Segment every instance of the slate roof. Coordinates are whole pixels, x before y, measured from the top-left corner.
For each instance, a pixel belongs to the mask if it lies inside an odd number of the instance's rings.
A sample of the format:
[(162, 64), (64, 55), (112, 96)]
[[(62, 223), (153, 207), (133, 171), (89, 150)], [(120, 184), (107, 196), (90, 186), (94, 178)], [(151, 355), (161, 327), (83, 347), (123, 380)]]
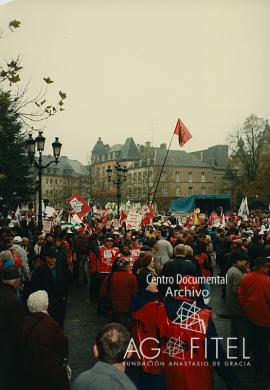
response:
[(92, 153), (93, 155), (102, 154), (106, 153), (106, 149), (104, 144), (102, 140), (101, 141), (101, 137), (100, 136), (92, 151)]
[(203, 150), (189, 153), (196, 159), (196, 160), (204, 162), (213, 167), (225, 169), (227, 167), (228, 161), (228, 146), (226, 145), (216, 145)]
[[(188, 167), (197, 167), (206, 168), (210, 167), (210, 165), (206, 163), (199, 161), (189, 153), (179, 150), (171, 150), (173, 151), (169, 151), (166, 163), (167, 166)], [(162, 165), (164, 161), (165, 156), (167, 152), (167, 150), (161, 149), (156, 149), (155, 154), (154, 161), (154, 165)]]
[(135, 160), (140, 159), (140, 154), (138, 149), (132, 137), (126, 139), (125, 143), (121, 148), (120, 155), (120, 159), (125, 160)]
[(139, 160), (140, 158), (140, 154), (138, 149), (132, 137), (128, 137), (130, 138), (127, 138), (124, 144), (116, 144), (106, 149), (106, 148), (101, 139), (100, 137), (92, 150), (92, 154), (96, 156), (97, 155), (101, 155), (99, 156), (105, 155), (108, 159), (110, 158), (112, 153), (118, 153), (117, 159), (120, 160)]
[[(73, 160), (69, 159), (65, 156), (60, 156), (58, 164), (52, 164), (46, 169), (54, 169), (54, 171), (49, 171), (49, 172), (45, 170), (44, 174), (54, 174), (58, 176), (70, 176), (70, 175), (74, 177), (78, 176), (85, 175), (88, 173), (87, 169), (88, 168), (83, 165), (77, 160)], [(50, 155), (43, 155), (42, 158), (42, 164), (45, 165), (50, 162), (54, 160), (54, 157)]]

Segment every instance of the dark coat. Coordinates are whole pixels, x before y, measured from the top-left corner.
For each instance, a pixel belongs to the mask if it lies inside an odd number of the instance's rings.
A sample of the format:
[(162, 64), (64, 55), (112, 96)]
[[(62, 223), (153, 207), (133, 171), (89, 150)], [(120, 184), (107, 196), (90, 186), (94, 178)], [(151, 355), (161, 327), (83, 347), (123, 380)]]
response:
[(18, 374), (17, 370), (21, 364), (21, 343), (21, 338), (23, 315), (23, 308), (21, 302), (17, 296), (15, 288), (0, 282), (0, 388), (13, 390), (16, 386), (15, 381)]
[(46, 314), (42, 313), (32, 313), (24, 318), (22, 343), (23, 347), (23, 373), (22, 377), (24, 388), (28, 390), (69, 390), (69, 382), (64, 364), (66, 358), (68, 354), (68, 340), (63, 331), (55, 320)]
[(50, 268), (46, 264), (38, 268), (36, 268), (32, 276), (30, 292), (34, 292), (38, 290), (43, 290), (47, 291), (49, 298), (49, 306), (48, 310), (50, 315), (63, 327), (63, 323), (65, 314), (66, 301), (68, 286), (68, 274), (65, 267), (64, 269), (61, 263), (56, 263), (56, 278), (54, 278), (53, 274)]

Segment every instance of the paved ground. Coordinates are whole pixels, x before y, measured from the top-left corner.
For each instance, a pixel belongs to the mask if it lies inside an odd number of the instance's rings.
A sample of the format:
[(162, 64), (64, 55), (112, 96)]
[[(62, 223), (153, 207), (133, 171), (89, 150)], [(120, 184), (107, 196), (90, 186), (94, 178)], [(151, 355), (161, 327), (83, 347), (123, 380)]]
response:
[[(83, 371), (89, 368), (93, 365), (94, 361), (92, 354), (92, 346), (95, 335), (99, 329), (106, 321), (97, 316), (96, 311), (96, 305), (88, 301), (87, 287), (71, 288), (68, 304), (65, 326), (65, 330), (70, 340), (70, 364), (73, 375), (73, 380)], [(220, 297), (220, 288), (213, 287), (211, 294), (212, 298), (209, 305), (213, 308), (214, 314), (214, 320), (218, 331), (218, 335), (225, 338), (229, 336), (230, 328), (230, 321), (226, 317), (226, 312), (224, 308), (224, 303)], [(255, 378), (251, 368), (236, 368), (240, 379), (241, 385), (239, 389), (244, 390), (270, 390), (270, 379)], [(222, 380), (215, 376), (215, 390), (225, 390)]]

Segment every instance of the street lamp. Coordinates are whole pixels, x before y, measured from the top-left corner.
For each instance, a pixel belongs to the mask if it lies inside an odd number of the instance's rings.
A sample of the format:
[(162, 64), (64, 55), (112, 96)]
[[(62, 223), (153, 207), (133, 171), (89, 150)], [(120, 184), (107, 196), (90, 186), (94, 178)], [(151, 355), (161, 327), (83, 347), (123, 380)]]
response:
[[(117, 202), (117, 215), (118, 221), (120, 218), (120, 211), (121, 191), (121, 184), (126, 181), (127, 177), (127, 174), (128, 170), (126, 166), (121, 167), (120, 163), (118, 162), (117, 162), (113, 170), (109, 165), (106, 171), (107, 172), (108, 182), (111, 182), (117, 186), (117, 192), (116, 196)], [(111, 179), (114, 175), (115, 180)]]
[[(42, 161), (42, 153), (45, 147), (45, 138), (40, 130), (38, 136), (34, 139), (31, 133), (26, 141), (27, 152), (31, 165), (32, 163), (36, 169), (37, 167), (38, 173), (38, 186), (39, 198), (38, 221), (38, 227), (41, 232), (43, 226), (42, 221), (42, 175), (43, 169), (45, 169), (53, 163), (58, 164), (59, 160), (61, 149), (62, 144), (59, 142), (59, 138), (57, 136), (52, 144), (54, 160), (53, 160), (43, 166)], [(39, 154), (38, 160), (35, 160), (35, 156), (36, 148)]]

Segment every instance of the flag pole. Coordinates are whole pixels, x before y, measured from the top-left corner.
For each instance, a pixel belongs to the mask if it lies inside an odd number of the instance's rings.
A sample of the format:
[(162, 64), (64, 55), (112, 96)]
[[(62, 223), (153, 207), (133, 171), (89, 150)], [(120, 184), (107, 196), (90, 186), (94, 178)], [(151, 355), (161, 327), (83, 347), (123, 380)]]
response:
[(152, 200), (151, 204), (152, 203), (153, 205), (156, 195), (157, 191), (160, 181), (162, 173), (164, 169), (164, 168), (168, 155), (172, 142), (173, 138), (175, 133), (173, 132), (168, 149), (167, 150), (163, 163), (159, 176), (155, 189)]

